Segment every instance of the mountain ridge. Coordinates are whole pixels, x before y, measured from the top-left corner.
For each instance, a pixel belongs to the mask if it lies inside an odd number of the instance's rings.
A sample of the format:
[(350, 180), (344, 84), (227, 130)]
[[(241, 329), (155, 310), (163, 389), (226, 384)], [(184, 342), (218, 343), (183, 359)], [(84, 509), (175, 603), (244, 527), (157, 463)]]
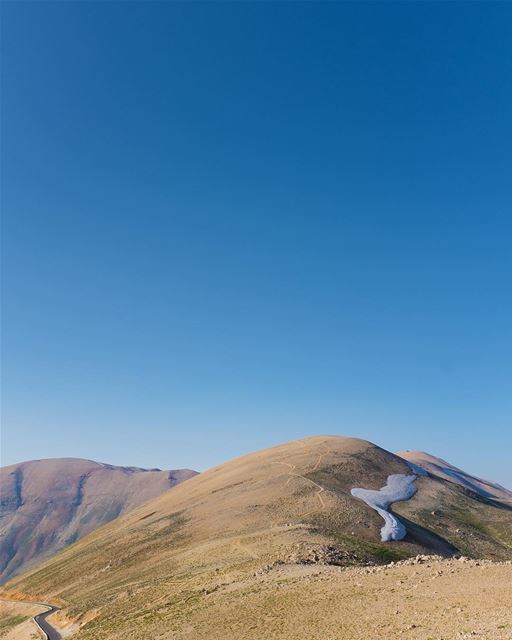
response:
[(135, 467), (124, 467), (78, 458), (49, 458), (22, 462), (0, 468), (0, 581), (4, 581), (13, 575), (47, 558), (107, 522), (193, 476), (196, 472), (187, 469), (167, 470), (147, 470)]
[(485, 498), (492, 499), (512, 505), (512, 491), (497, 482), (475, 476), (451, 464), (442, 458), (433, 455), (423, 451), (413, 451), (405, 450), (396, 453), (401, 457), (407, 461), (412, 465), (412, 469), (418, 467), (431, 475), (456, 484), (464, 488), (474, 492)]
[[(388, 563), (427, 553), (448, 556), (458, 554), (494, 560), (512, 560), (512, 508), (478, 500), (453, 483), (427, 475), (416, 477), (417, 493), (408, 500), (393, 504), (393, 511), (408, 531), (403, 541), (380, 542), (381, 519), (377, 512), (349, 493), (354, 486), (378, 491), (392, 474), (412, 475), (408, 461), (368, 441), (338, 436), (317, 436), (289, 442), (223, 463), (162, 494), (96, 530), (36, 568), (9, 581), (5, 588), (9, 595), (26, 594), (62, 605), (64, 614), (83, 625), (79, 635), (86, 640), (98, 637), (120, 638), (185, 637), (190, 618), (209, 602), (209, 594), (218, 593), (221, 599), (255, 576), (263, 576), (280, 566), (284, 572), (306, 565), (368, 566)], [(174, 621), (170, 627), (161, 627), (161, 620)]]

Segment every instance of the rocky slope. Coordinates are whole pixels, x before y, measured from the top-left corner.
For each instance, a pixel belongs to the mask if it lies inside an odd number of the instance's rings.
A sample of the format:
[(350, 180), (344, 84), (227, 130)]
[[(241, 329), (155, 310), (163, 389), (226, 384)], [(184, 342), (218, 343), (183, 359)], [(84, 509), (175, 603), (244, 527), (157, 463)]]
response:
[[(47, 562), (43, 566), (9, 582), (5, 591), (11, 596), (40, 598), (62, 604), (65, 615), (79, 624), (84, 622), (79, 638), (160, 638), (197, 637), (190, 620), (207, 620), (209, 603), (217, 600), (217, 593), (225, 595), (233, 604), (232, 628), (240, 631), (237, 637), (252, 637), (244, 611), (253, 599), (251, 588), (237, 596), (239, 586), (256, 577), (305, 566), (365, 566), (400, 560), (426, 552), (450, 556), (458, 553), (500, 561), (512, 559), (512, 510), (506, 505), (468, 494), (461, 486), (425, 475), (416, 479), (417, 493), (407, 501), (392, 506), (408, 530), (405, 539), (384, 544), (379, 540), (382, 520), (376, 511), (349, 493), (353, 487), (380, 489), (390, 474), (409, 474), (410, 468), (405, 460), (363, 440), (330, 436), (305, 439), (257, 452), (215, 467), (102, 527)], [(287, 587), (277, 581), (253, 613), (263, 621), (277, 591)], [(222, 637), (220, 626), (218, 635), (209, 623), (207, 632)]]
[(196, 473), (189, 470), (164, 471), (114, 466), (81, 459), (50, 459), (25, 462), (0, 469), (0, 582), (5, 581), (8, 577), (40, 562), (102, 525), (146, 501), (161, 494)]
[(512, 492), (495, 482), (476, 477), (454, 466), (442, 459), (421, 451), (402, 451), (397, 454), (406, 460), (414, 466), (418, 467), (433, 476), (459, 485), (465, 489), (485, 498), (494, 500), (512, 505)]

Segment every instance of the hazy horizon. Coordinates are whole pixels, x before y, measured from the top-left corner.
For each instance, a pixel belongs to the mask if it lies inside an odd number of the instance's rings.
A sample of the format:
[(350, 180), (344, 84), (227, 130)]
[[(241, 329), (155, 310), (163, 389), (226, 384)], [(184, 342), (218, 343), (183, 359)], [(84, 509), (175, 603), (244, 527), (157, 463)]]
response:
[(512, 250), (512, 118), (512, 43), (509, 37), (512, 3), (181, 3), (5, 2), (2, 6), (2, 465), (37, 458), (72, 456), (127, 466), (204, 469), (250, 451), (315, 434), (350, 435), (366, 439), (390, 450), (425, 450), (475, 475), (512, 487)]

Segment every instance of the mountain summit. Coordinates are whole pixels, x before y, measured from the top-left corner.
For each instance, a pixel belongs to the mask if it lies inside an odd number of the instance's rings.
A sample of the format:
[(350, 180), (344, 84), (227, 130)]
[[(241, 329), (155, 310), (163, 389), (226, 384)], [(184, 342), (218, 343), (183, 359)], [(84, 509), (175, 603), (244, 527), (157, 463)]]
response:
[[(291, 442), (232, 460), (209, 470), (168, 491), (102, 527), (33, 570), (10, 581), (6, 586), (7, 594), (28, 594), (41, 600), (60, 603), (64, 613), (83, 626), (83, 638), (185, 638), (206, 610), (209, 622), (203, 629), (206, 638), (211, 625), (210, 608), (233, 598), (238, 611), (244, 604), (236, 599), (240, 589), (251, 589), (253, 581), (275, 570), (283, 571), (283, 577), (293, 576), (306, 565), (369, 566), (433, 553), (445, 556), (461, 555), (500, 560), (512, 559), (512, 509), (506, 505), (480, 497), (451, 482), (425, 474), (414, 474), (406, 460), (367, 441), (337, 436), (320, 436)], [(404, 538), (382, 543), (381, 530), (389, 504), (361, 499), (351, 493), (354, 488), (363, 489), (362, 497), (380, 494), (392, 475), (412, 479), (415, 491), (393, 497), (392, 513), (406, 530)]]
[(421, 451), (402, 451), (397, 454), (409, 462), (413, 470), (418, 468), (428, 473), (432, 476), (454, 483), (484, 498), (494, 500), (512, 505), (512, 491), (509, 490), (495, 482), (479, 478), (468, 473), (454, 466), (442, 459)]
[(58, 458), (23, 462), (0, 469), (0, 581), (5, 581), (8, 577), (40, 562), (97, 528), (196, 474), (187, 469), (165, 471), (115, 466), (82, 459), (66, 458)]

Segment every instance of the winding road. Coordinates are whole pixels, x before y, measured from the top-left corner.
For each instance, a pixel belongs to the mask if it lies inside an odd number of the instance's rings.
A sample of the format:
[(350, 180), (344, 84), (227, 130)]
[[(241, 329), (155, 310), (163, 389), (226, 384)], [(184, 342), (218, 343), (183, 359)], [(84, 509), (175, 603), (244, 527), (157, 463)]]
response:
[(49, 610), (34, 616), (34, 620), (48, 640), (61, 640), (62, 638), (61, 634), (47, 621), (47, 618), (55, 612), (61, 609), (55, 606), (45, 604), (41, 606), (49, 607)]

